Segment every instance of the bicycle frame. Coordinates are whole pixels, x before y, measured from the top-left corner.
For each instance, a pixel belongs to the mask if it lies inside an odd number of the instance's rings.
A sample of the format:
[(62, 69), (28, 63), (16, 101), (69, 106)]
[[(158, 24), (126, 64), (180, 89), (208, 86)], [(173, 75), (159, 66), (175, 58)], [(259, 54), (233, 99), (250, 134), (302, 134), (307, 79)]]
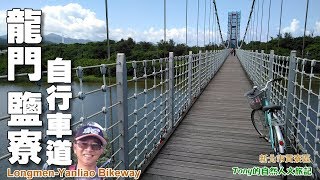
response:
[[(278, 138), (278, 140), (282, 140), (283, 142), (283, 136), (281, 132), (280, 127), (278, 125), (274, 125), (275, 129), (276, 133), (275, 131), (277, 137), (273, 137), (274, 133), (273, 134), (272, 121), (275, 115), (274, 116), (273, 112), (265, 112), (265, 120), (269, 127), (269, 142), (271, 143), (272, 149), (272, 150), (276, 150), (275, 149), (274, 143), (275, 144), (274, 138)], [(262, 102), (263, 107), (266, 106), (270, 105), (268, 97), (266, 94), (266, 90), (268, 89), (268, 84), (272, 82), (271, 80), (269, 81), (268, 81), (266, 85), (263, 89), (264, 93), (265, 93)], [(279, 152), (282, 153), (285, 151), (283, 146), (280, 146), (279, 148)]]
[[(272, 113), (264, 112), (265, 114), (265, 120), (269, 127), (269, 141), (271, 144), (273, 151), (275, 147), (274, 146), (274, 139), (273, 135), (272, 122), (271, 123), (272, 119)], [(269, 102), (266, 96), (264, 99), (263, 97), (262, 105), (264, 106), (268, 106), (269, 104)]]

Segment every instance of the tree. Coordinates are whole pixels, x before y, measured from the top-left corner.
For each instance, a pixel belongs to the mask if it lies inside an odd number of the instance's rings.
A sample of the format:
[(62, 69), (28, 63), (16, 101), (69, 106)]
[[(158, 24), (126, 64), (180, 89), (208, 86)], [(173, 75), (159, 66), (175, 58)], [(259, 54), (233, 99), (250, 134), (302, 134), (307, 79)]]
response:
[(284, 37), (286, 39), (293, 39), (292, 36), (293, 35), (289, 32), (285, 32)]

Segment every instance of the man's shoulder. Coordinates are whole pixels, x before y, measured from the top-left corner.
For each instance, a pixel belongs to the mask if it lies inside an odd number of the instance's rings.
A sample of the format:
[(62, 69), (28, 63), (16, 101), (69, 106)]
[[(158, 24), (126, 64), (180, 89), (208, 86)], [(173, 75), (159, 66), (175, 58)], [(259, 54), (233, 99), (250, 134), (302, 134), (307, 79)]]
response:
[(76, 170), (76, 165), (70, 165), (68, 168), (68, 170)]

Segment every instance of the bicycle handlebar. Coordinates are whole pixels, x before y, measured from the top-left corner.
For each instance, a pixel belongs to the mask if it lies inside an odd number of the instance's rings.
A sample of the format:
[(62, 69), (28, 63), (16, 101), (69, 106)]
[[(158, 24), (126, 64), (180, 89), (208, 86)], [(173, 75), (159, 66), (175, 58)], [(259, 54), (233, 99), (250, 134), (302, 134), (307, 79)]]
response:
[[(274, 78), (276, 79), (271, 79), (268, 81), (267, 82), (265, 85), (266, 86), (259, 91), (266, 91), (268, 89), (268, 85), (272, 82), (276, 82), (277, 81), (278, 82), (284, 79), (282, 78)], [(255, 86), (253, 89), (244, 94), (244, 96), (253, 95), (254, 93), (258, 88)]]
[(255, 87), (246, 93), (245, 92), (244, 96), (253, 95), (257, 88), (256, 85)]
[(280, 81), (284, 78), (274, 78), (276, 79), (271, 79), (266, 83), (265, 87), (260, 90), (262, 91), (266, 91), (268, 88), (268, 86), (271, 82)]

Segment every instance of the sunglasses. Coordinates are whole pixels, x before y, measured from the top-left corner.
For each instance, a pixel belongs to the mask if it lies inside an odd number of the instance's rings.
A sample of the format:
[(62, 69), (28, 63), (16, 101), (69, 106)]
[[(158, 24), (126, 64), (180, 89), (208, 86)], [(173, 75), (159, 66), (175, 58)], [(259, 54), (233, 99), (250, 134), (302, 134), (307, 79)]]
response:
[(102, 147), (102, 145), (97, 143), (94, 143), (90, 144), (86, 142), (83, 142), (79, 141), (75, 143), (77, 144), (79, 148), (84, 149), (86, 149), (90, 146), (92, 150), (100, 150)]

